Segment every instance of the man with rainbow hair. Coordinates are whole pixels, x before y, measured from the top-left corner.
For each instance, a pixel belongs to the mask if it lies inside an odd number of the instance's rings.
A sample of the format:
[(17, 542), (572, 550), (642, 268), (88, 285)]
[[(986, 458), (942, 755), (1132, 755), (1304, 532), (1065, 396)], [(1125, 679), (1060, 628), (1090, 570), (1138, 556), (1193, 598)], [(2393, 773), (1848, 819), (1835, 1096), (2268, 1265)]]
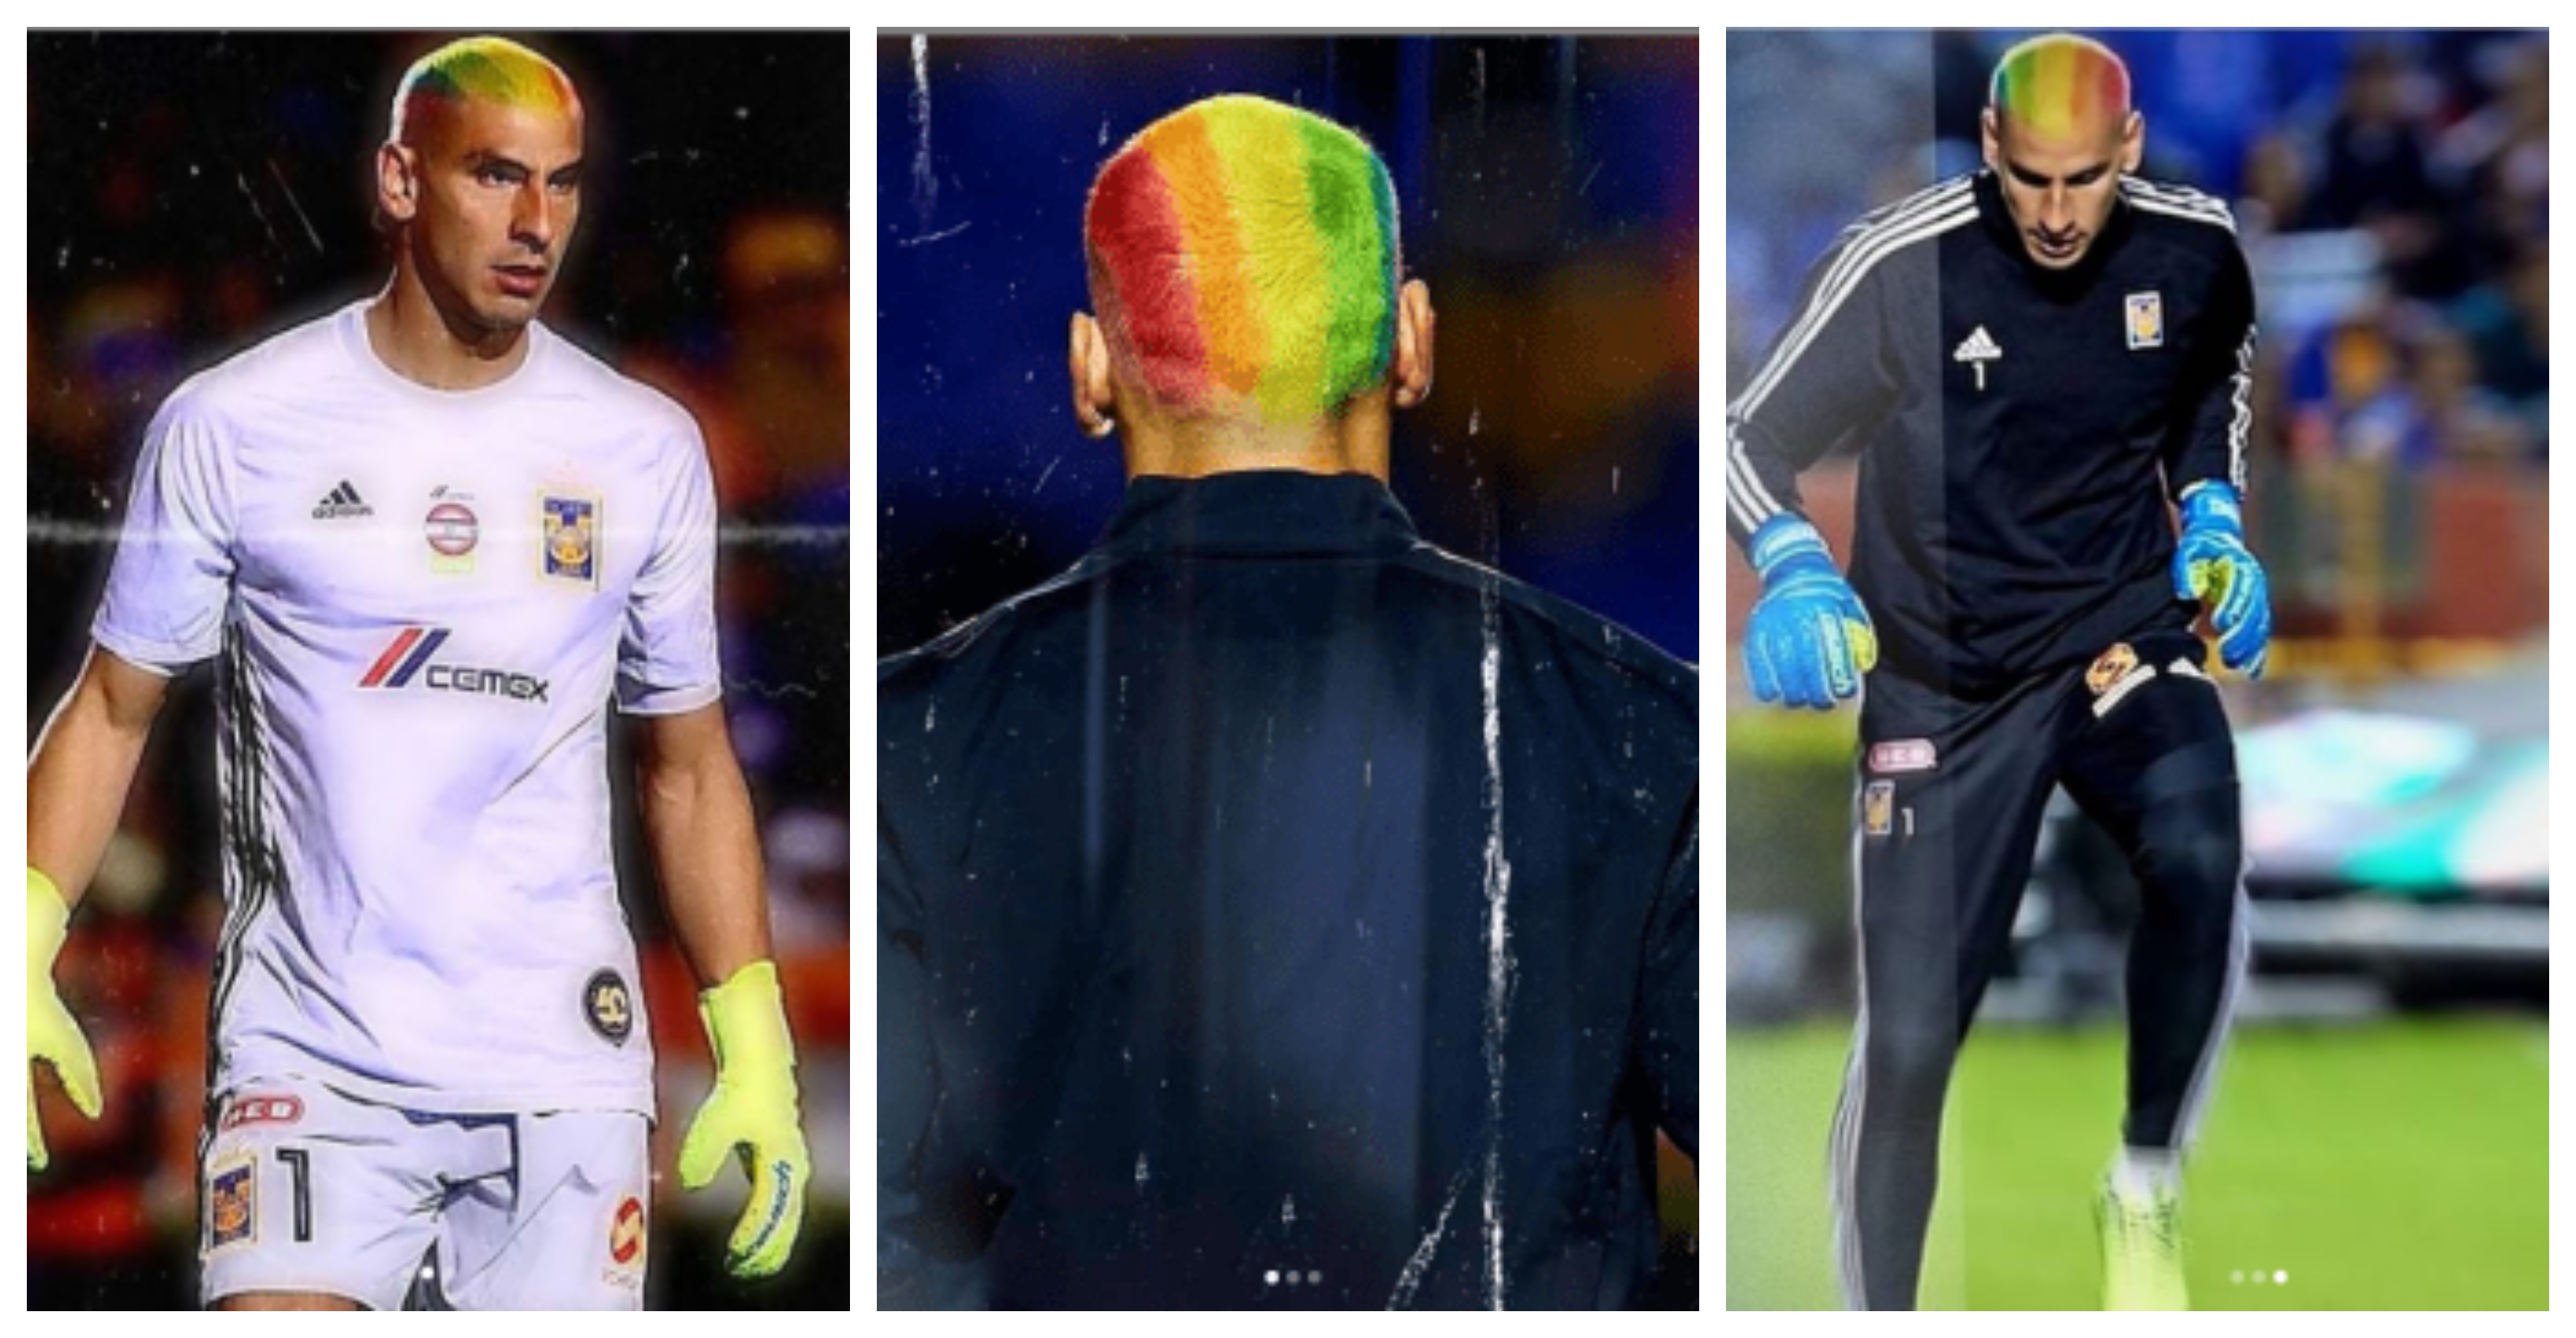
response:
[(1276, 101), (1221, 95), (1154, 121), (1099, 168), (1083, 224), (1092, 313), (1073, 316), (1067, 355), (1073, 418), (1093, 438), (1119, 437), (1130, 482), (1100, 545), (1063, 575), (879, 666), (879, 1305), (888, 1307), (1621, 1308), (1645, 1303), (1657, 1268), (1656, 1135), (1697, 1156), (1697, 672), (1601, 618), (1423, 542), (1388, 487), (1391, 412), (1420, 405), (1431, 389), (1436, 319), (1425, 285), (1403, 279), (1396, 198), (1384, 163), (1351, 130)]
[[(1982, 120), (1985, 166), (1861, 218), (1814, 267), (1795, 317), (1728, 408), (1728, 530), (1765, 584), (1745, 638), (1746, 668), (1757, 697), (1820, 710), (1862, 695), (1854, 841), (1861, 1011), (1830, 1147), (1840, 1282), (1852, 1307), (1915, 1305), (1948, 1080), (1987, 984), (2006, 959), (2048, 797), (2062, 785), (2125, 851), (2143, 892), (2130, 950), (2127, 1117), (2098, 1202), (2109, 1309), (2183, 1309), (2179, 1166), (2205, 1105), (2246, 958), (2239, 801), (2231, 732), (2194, 625), (2206, 606), (2226, 668), (2259, 677), (2271, 626), (2265, 582), (2239, 522), (2254, 337), (2252, 282), (2226, 206), (2206, 194), (2137, 177), (2145, 134), (2121, 60), (2101, 43), (2059, 32), (2016, 44), (1997, 63)], [(1850, 580), (1799, 508), (1797, 474), (1845, 440), (1861, 447)]]
[[(632, 939), (611, 858), (607, 711), (639, 720), (638, 803), (679, 947), (697, 974), (718, 1076), (679, 1150), (682, 1183), (701, 1188), (738, 1156), (751, 1184), (727, 1263), (745, 1278), (777, 1273), (798, 1236), (809, 1169), (751, 804), (723, 711), (713, 592), (717, 514), (706, 449), (689, 413), (553, 333), (536, 318), (564, 262), (583, 206), (584, 106), (563, 70), (519, 43), (475, 36), (430, 51), (401, 78), (374, 167), (374, 207), (393, 254), (387, 287), (188, 379), (152, 419), (84, 670), (38, 740), (28, 769), (28, 1050), (93, 1118), (102, 1096), (89, 1046), (51, 976), (73, 908), (100, 867), (171, 677), (216, 659), (226, 918), (215, 963), (206, 1115), (199, 1153), (201, 1295), (211, 1308), (243, 1310), (641, 1308), (652, 1181), (653, 1057)], [(28, 1164), (47, 1166), (30, 1067)]]

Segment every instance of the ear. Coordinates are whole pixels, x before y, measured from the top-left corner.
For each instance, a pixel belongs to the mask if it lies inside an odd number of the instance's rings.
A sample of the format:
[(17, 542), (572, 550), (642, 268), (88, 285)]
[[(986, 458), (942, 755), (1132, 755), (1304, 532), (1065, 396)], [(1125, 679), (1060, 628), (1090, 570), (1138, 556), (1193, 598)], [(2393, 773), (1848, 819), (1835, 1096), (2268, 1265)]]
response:
[(1106, 437), (1116, 429), (1109, 353), (1104, 336), (1091, 314), (1078, 312), (1072, 317), (1068, 351), (1068, 372), (1076, 422), (1085, 435), (1096, 439)]
[(1436, 312), (1432, 306), (1427, 287), (1420, 279), (1405, 283), (1399, 293), (1394, 365), (1391, 369), (1394, 386), (1392, 403), (1398, 410), (1412, 409), (1426, 400), (1433, 384), (1436, 346)]
[(2000, 132), (1998, 114), (1992, 106), (1981, 109), (1980, 116), (1982, 160), (1989, 169), (2000, 173), (2002, 169), (2002, 157), (1999, 139)]
[(2134, 175), (2142, 165), (2145, 134), (2145, 119), (2142, 112), (2132, 110), (2123, 128), (2121, 154), (2121, 172), (2125, 175)]
[(389, 143), (380, 147), (377, 156), (377, 172), (378, 210), (387, 218), (397, 222), (408, 222), (416, 215), (419, 159), (417, 150), (409, 146)]

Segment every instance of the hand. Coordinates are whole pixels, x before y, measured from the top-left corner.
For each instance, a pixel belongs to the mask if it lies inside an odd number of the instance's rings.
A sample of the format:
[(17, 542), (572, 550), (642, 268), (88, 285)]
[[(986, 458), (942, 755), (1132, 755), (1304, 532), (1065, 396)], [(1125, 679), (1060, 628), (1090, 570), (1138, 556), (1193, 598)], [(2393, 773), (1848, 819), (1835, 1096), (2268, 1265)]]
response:
[(799, 1122), (793, 1054), (775, 964), (764, 960), (743, 968), (720, 985), (702, 993), (700, 1008), (717, 1062), (717, 1083), (694, 1117), (680, 1151), (678, 1169), (684, 1188), (694, 1191), (708, 1186), (728, 1155), (739, 1156), (750, 1181), (750, 1196), (728, 1245), (727, 1268), (739, 1279), (772, 1277), (786, 1264), (800, 1230), (812, 1162)]
[(75, 1108), (88, 1119), (97, 1120), (103, 1109), (100, 1081), (92, 1051), (78, 1024), (59, 997), (51, 971), (65, 936), (70, 908), (48, 876), (30, 866), (28, 872), (27, 967), (27, 1011), (29, 1030), (27, 1153), (29, 1170), (44, 1171), (49, 1164), (36, 1107), (34, 1066), (38, 1061), (51, 1065)]
[(1827, 711), (1858, 694), (1862, 676), (1876, 666), (1877, 650), (1874, 628), (1861, 601), (1835, 566), (1820, 534), (1802, 517), (1781, 515), (1766, 523), (1754, 536), (1749, 553), (1765, 584), (1765, 593), (1753, 611), (1743, 650), (1755, 695), (1762, 701)]
[(2244, 543), (2239, 497), (2232, 486), (2214, 481), (2195, 485), (2182, 498), (2182, 528), (2171, 570), (2177, 599), (2205, 601), (2218, 636), (2221, 663), (2251, 679), (2259, 679), (2266, 668), (2272, 621), (2266, 572)]

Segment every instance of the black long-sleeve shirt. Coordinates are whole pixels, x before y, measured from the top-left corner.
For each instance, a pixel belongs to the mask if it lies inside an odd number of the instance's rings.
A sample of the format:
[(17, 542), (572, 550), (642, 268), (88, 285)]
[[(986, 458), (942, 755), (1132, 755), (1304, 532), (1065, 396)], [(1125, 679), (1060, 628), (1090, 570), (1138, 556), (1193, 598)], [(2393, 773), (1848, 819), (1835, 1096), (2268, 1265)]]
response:
[(1385, 486), (1364, 477), (1245, 472), (1196, 481), (1138, 478), (1102, 544), (1064, 576), (879, 669), (880, 1304), (1050, 1307), (1483, 1306), (1584, 1308), (1638, 1305), (1656, 1265), (1655, 1131), (1697, 1156), (1697, 672), (1593, 614), (1423, 543)]
[(1850, 578), (1876, 624), (1884, 663), (1917, 680), (1980, 698), (2156, 627), (2188, 625), (2194, 606), (2175, 600), (2167, 573), (2175, 541), (2166, 501), (2204, 479), (2244, 486), (2255, 321), (2251, 277), (2224, 204), (2185, 188), (2124, 177), (2105, 228), (2075, 267), (2053, 272), (2029, 259), (1991, 171), (1949, 180), (1863, 218), (1843, 233), (1810, 274), (1795, 317), (1727, 411), (1729, 533), (1741, 546), (1764, 521), (1799, 506), (1795, 475), (1846, 439), (1862, 448)]

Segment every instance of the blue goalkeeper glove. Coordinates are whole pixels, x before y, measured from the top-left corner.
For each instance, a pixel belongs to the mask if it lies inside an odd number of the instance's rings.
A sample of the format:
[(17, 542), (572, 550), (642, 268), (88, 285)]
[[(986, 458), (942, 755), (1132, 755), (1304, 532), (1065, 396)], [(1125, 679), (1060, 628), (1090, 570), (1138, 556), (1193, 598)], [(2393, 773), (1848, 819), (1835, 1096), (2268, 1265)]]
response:
[(2232, 485), (2213, 481), (2192, 485), (2182, 497), (2182, 528), (2171, 570), (2177, 599), (2205, 601), (2218, 638), (2221, 663), (2251, 679), (2261, 678), (2266, 666), (2272, 624), (2267, 575), (2245, 544), (2239, 497)]
[(1785, 514), (1769, 520), (1754, 535), (1748, 550), (1752, 564), (1764, 581), (1764, 594), (1752, 614), (1743, 652), (1755, 695), (1764, 702), (1784, 702), (1793, 707), (1828, 710), (1858, 694), (1862, 676), (1877, 664), (1877, 645), (1873, 626), (1862, 603), (1834, 564), (1821, 535), (1804, 518)]
[(42, 1171), (50, 1164), (35, 1104), (34, 1063), (50, 1064), (76, 1110), (95, 1121), (103, 1110), (98, 1070), (90, 1047), (79, 1026), (61, 1000), (52, 975), (54, 960), (65, 939), (70, 908), (48, 875), (28, 867), (27, 957), (26, 1000), (29, 1034), (27, 1153), (29, 1170)]

